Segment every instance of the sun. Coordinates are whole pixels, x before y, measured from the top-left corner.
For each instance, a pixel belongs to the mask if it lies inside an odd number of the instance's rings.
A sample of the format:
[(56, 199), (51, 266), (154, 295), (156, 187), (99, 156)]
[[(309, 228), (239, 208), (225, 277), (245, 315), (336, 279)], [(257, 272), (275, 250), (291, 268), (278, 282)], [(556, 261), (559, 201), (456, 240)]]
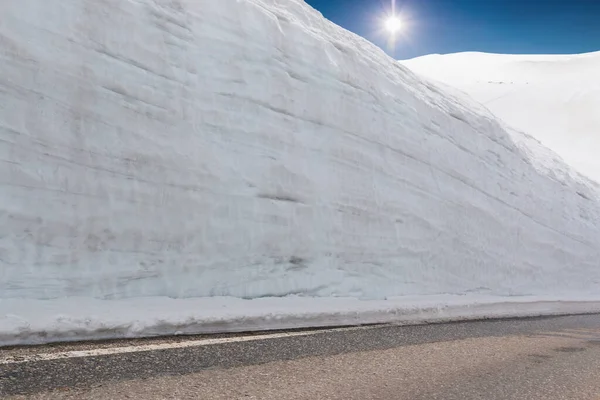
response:
[(385, 20), (384, 25), (386, 30), (391, 34), (395, 34), (401, 30), (403, 26), (403, 24), (400, 18), (396, 16), (390, 16)]

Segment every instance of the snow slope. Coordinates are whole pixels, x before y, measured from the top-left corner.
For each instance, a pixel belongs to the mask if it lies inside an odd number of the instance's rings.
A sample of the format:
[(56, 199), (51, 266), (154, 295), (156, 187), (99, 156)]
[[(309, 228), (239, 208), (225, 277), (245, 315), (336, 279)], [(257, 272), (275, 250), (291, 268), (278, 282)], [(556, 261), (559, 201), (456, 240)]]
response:
[(600, 64), (600, 52), (576, 55), (509, 55), (478, 53), (464, 53), (426, 56), (402, 62), (416, 72), (462, 90), (487, 107), (510, 125), (531, 135), (556, 152), (569, 164), (596, 181), (600, 183), (600, 159), (597, 155), (600, 150)]
[[(68, 338), (120, 335), (110, 318), (130, 321), (126, 331), (135, 335), (204, 330), (204, 321), (218, 319), (223, 331), (234, 320), (267, 296), (278, 305), (275, 321), (285, 326), (285, 312), (315, 315), (315, 304), (329, 304), (333, 297), (356, 299), (343, 308), (349, 314), (373, 309), (389, 298), (392, 317), (398, 318), (405, 297), (412, 311), (421, 302), (439, 316), (454, 295), (463, 306), (454, 316), (475, 316), (469, 305), (495, 298), (500, 305), (514, 295), (531, 302), (550, 297), (555, 301), (579, 299), (600, 300), (600, 192), (597, 185), (579, 176), (537, 141), (507, 128), (481, 106), (463, 96), (450, 94), (410, 72), (368, 42), (332, 24), (300, 0), (7, 0), (0, 2), (0, 317), (1, 343)], [(262, 325), (255, 320), (246, 328), (275, 327), (274, 321)], [(304, 324), (327, 323), (327, 318), (318, 315)], [(363, 313), (354, 320), (374, 322)]]

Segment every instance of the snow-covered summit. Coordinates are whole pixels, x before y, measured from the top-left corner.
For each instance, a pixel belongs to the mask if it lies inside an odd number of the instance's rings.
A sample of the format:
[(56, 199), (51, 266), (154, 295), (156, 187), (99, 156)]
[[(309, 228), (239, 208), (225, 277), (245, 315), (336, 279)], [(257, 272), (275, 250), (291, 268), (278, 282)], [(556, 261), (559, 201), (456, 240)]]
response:
[(591, 178), (600, 182), (600, 160), (597, 155), (600, 151), (600, 69), (600, 52), (572, 55), (509, 55), (469, 52), (453, 54), (425, 56), (401, 62), (416, 72), (429, 78), (437, 80), (466, 92), (512, 126), (534, 136), (564, 158), (566, 162)]

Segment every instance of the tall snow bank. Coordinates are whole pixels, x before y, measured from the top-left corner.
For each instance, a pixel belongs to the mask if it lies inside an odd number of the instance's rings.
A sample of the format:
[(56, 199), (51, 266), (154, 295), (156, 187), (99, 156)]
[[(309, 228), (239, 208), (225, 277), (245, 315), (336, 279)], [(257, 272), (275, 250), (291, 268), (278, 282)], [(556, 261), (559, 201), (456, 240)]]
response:
[[(15, 330), (33, 329), (16, 310), (19, 300), (28, 305), (65, 297), (103, 299), (119, 314), (118, 299), (229, 297), (249, 299), (288, 295), (374, 299), (402, 296), (477, 294), (496, 296), (581, 296), (597, 294), (600, 280), (600, 195), (596, 186), (575, 174), (552, 153), (527, 136), (509, 131), (480, 105), (421, 80), (371, 44), (329, 22), (300, 0), (8, 0), (0, 2), (0, 265), (0, 317), (11, 319)], [(79, 325), (89, 327), (89, 321), (81, 317)]]
[(406, 66), (427, 77), (437, 80), (466, 92), (512, 126), (533, 136), (564, 158), (566, 162), (596, 181), (600, 183), (600, 113), (600, 52), (574, 55), (511, 55), (476, 53), (463, 53), (425, 56), (403, 62)]

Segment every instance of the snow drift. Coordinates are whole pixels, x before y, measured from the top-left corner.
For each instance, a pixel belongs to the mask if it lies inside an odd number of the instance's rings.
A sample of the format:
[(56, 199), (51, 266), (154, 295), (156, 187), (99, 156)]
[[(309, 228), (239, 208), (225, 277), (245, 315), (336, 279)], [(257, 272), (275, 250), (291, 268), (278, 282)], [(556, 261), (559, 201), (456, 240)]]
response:
[(414, 71), (464, 91), (483, 104), (510, 125), (531, 135), (556, 152), (569, 164), (596, 181), (600, 183), (600, 160), (597, 155), (600, 151), (600, 65), (600, 52), (576, 55), (509, 55), (478, 53), (464, 53), (426, 56), (402, 62)]
[[(596, 299), (600, 281), (600, 192), (597, 185), (576, 174), (553, 153), (528, 136), (510, 130), (478, 104), (459, 95), (451, 95), (410, 72), (368, 42), (332, 24), (300, 0), (8, 0), (0, 3), (0, 263), (0, 335), (6, 343), (83, 337), (77, 332), (110, 337), (110, 318), (125, 319), (132, 334), (169, 333), (176, 323), (179, 331), (203, 331), (202, 318), (219, 316), (222, 330), (227, 330), (228, 296), (240, 316), (264, 297), (279, 297), (277, 320), (284, 326), (285, 311), (302, 314), (293, 304), (329, 304), (333, 297), (349, 298), (347, 312), (366, 310), (355, 299), (381, 301), (395, 297), (399, 308), (407, 295), (413, 308), (416, 297), (461, 295), (462, 317), (472, 315), (468, 305), (492, 297), (521, 296), (528, 301), (553, 296), (553, 300)], [(142, 313), (146, 329), (133, 329)], [(436, 301), (430, 318), (444, 306)], [(203, 309), (213, 298), (215, 307)], [(313, 303), (298, 297), (315, 297)]]

